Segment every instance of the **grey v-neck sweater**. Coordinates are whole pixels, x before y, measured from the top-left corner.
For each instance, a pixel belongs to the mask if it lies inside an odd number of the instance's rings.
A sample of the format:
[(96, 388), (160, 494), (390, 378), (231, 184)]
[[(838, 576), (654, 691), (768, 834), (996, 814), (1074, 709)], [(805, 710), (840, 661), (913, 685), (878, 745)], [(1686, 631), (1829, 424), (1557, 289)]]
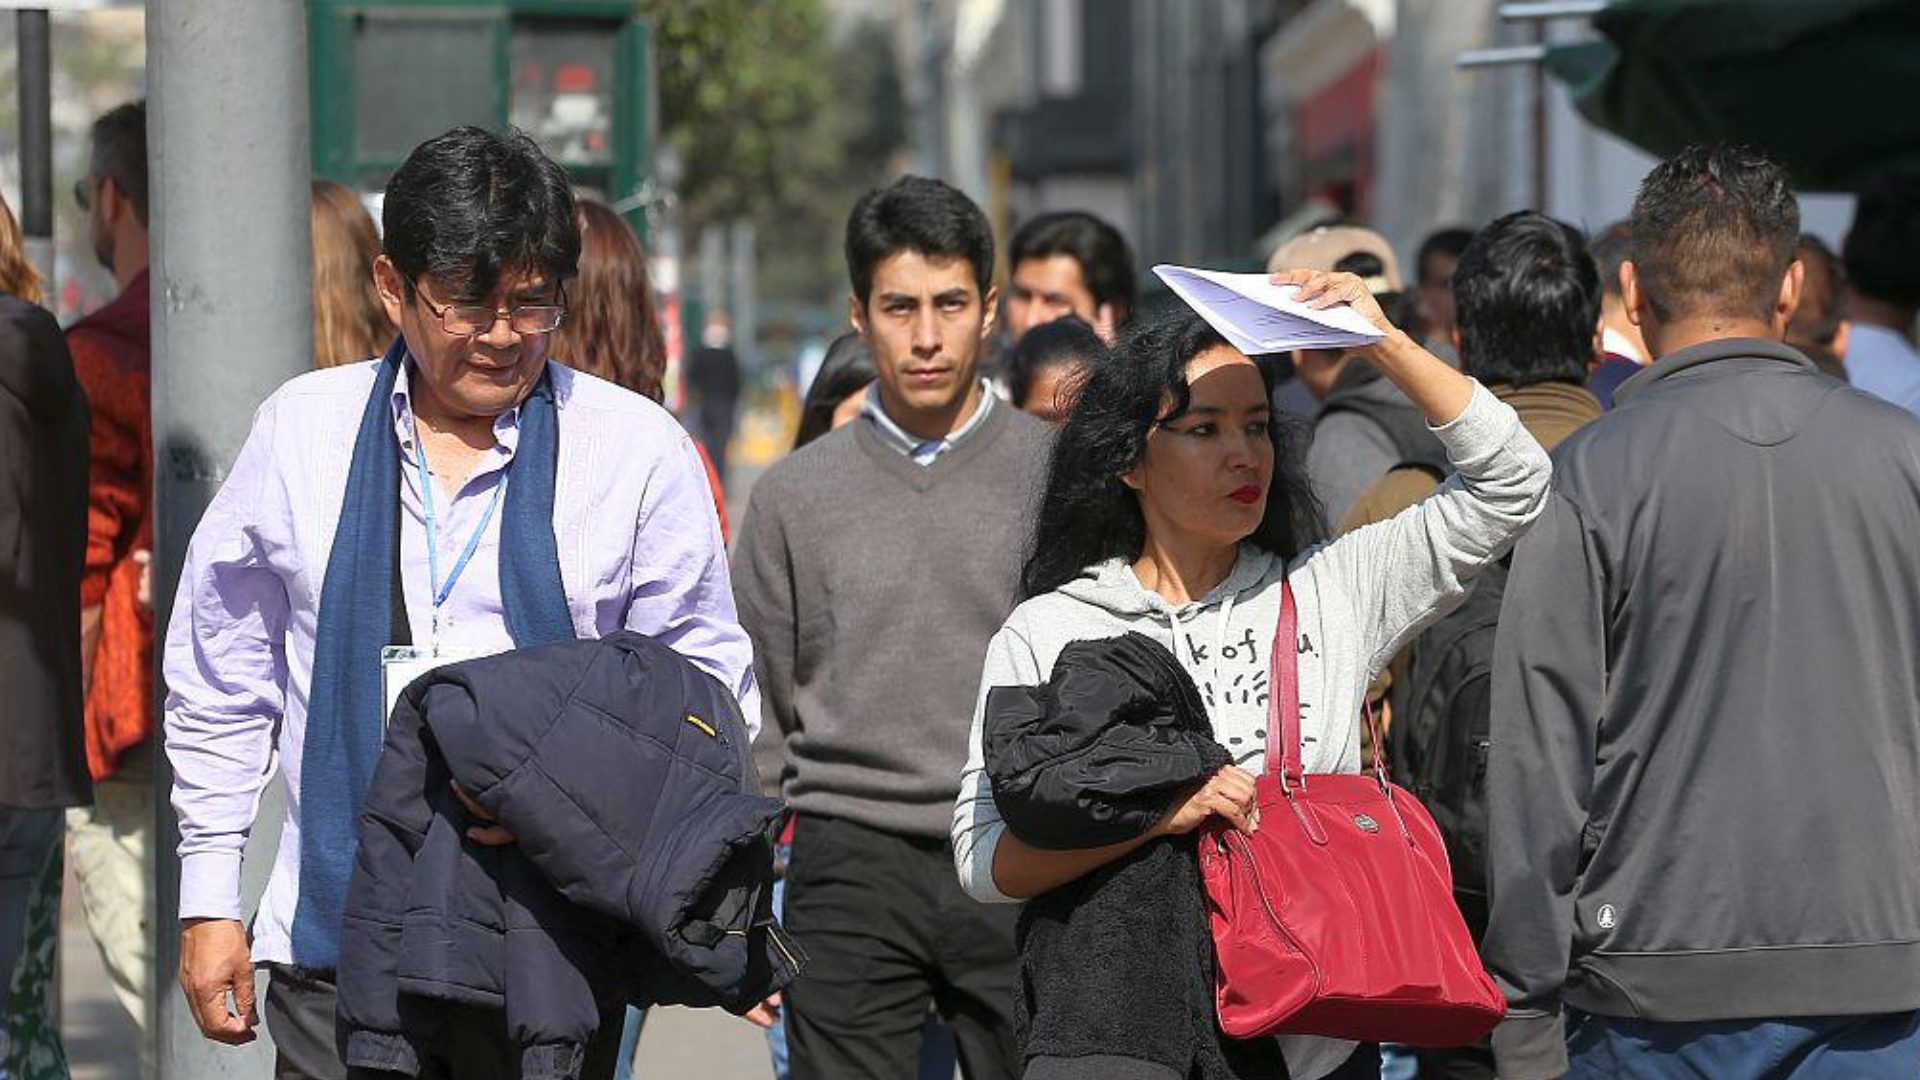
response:
[(979, 675), (989, 642), (1015, 605), (1018, 573), (1045, 464), (1050, 428), (1004, 405), (993, 410), (976, 431), (925, 467), (886, 443), (864, 422), (850, 423), (777, 464), (755, 486), (738, 541), (732, 575), (740, 620), (753, 641), (765, 727), (784, 735), (782, 793), (796, 810), (933, 840), (946, 838), (963, 768)]

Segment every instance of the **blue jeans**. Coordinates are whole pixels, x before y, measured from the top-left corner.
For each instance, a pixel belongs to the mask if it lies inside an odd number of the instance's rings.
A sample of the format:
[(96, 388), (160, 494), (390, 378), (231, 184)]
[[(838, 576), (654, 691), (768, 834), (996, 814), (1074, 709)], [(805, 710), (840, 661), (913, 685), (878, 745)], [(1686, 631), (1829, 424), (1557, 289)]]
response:
[(620, 1047), (616, 1061), (614, 1080), (633, 1080), (633, 1062), (646, 1017), (646, 1011), (629, 1005), (625, 1011), (625, 1019)]
[(1413, 1050), (1394, 1044), (1382, 1044), (1380, 1048), (1381, 1070), (1382, 1080), (1419, 1080), (1419, 1062)]
[(1736, 1021), (1668, 1022), (1606, 1017), (1569, 1011), (1567, 1033), (1570, 1067), (1563, 1080), (1911, 1080), (1920, 1073), (1920, 1013)]

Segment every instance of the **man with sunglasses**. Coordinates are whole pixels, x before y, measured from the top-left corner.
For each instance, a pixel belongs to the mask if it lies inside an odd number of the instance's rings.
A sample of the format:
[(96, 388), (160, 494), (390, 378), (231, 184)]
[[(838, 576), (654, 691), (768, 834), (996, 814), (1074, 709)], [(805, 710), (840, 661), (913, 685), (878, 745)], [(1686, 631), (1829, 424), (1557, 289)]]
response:
[[(401, 335), (382, 360), (321, 370), (291, 380), (259, 408), (251, 435), (193, 537), (166, 645), (167, 743), (181, 828), (181, 983), (205, 1037), (237, 1045), (255, 1037), (254, 963), (270, 970), (264, 1012), (279, 1055), (276, 1076), (323, 1079), (375, 1075), (342, 1063), (335, 1045), (335, 976), (362, 796), (379, 750), (390, 690), (436, 662), (630, 628), (657, 638), (716, 676), (757, 716), (749, 643), (737, 623), (717, 517), (699, 456), (672, 416), (651, 401), (548, 360), (549, 335), (566, 317), (565, 281), (576, 273), (580, 244), (567, 177), (524, 136), (463, 127), (418, 146), (387, 184), (376, 286)], [(463, 1013), (423, 1056), (421, 1076), (517, 1077), (519, 1067), (500, 1011)], [(266, 895), (249, 934), (241, 921), (240, 858), (261, 788), (277, 757), (289, 814)], [(588, 1046), (583, 1077), (610, 1076), (621, 1027), (616, 1013)], [(470, 838), (485, 845), (513, 842), (470, 801)]]
[(141, 582), (153, 530), (146, 105), (140, 101), (120, 105), (97, 118), (91, 128), (88, 170), (73, 188), (77, 204), (87, 215), (90, 243), (100, 264), (110, 271), (119, 295), (70, 327), (66, 339), (77, 377), (90, 405), (87, 531), (79, 601), (86, 757), (97, 795), (94, 804), (68, 811), (68, 857), (90, 929), (116, 997), (137, 1028), (145, 1031), (152, 988), (153, 771), (152, 620)]

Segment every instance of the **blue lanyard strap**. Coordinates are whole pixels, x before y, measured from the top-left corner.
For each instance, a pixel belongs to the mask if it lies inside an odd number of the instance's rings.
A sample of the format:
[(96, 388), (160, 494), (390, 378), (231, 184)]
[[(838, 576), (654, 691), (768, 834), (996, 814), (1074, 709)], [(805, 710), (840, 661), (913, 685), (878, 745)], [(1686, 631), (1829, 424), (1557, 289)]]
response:
[(471, 560), (499, 504), (508, 479), (504, 472), (495, 487), (482, 517), (444, 582), (440, 580), (436, 521), (432, 480), (427, 468), (424, 446), (415, 431), (415, 447), (429, 557), (430, 587), (437, 629), (438, 613)]

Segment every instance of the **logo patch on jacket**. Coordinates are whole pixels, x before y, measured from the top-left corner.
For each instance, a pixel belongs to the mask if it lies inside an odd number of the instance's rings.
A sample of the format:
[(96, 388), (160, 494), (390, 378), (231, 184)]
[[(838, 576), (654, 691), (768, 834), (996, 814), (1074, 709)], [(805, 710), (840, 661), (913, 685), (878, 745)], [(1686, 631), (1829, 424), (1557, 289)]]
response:
[(1603, 904), (1597, 911), (1597, 925), (1604, 930), (1613, 929), (1617, 924), (1618, 918), (1616, 908), (1610, 904)]

